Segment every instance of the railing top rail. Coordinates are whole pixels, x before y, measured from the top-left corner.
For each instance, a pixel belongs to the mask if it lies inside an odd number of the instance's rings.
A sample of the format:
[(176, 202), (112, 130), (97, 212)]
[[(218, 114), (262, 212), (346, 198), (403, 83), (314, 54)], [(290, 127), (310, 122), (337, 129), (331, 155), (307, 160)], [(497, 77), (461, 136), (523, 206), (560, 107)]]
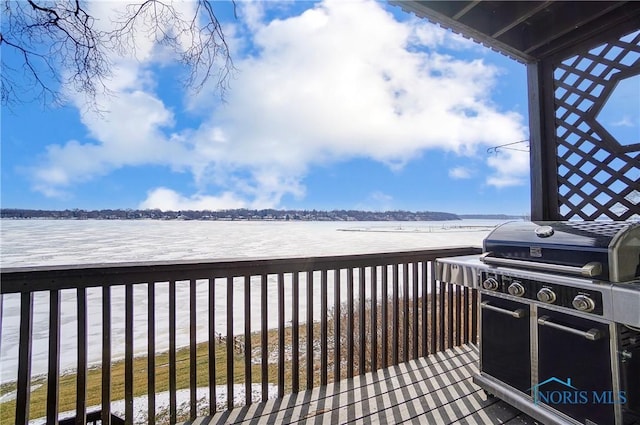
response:
[(419, 250), (324, 256), (265, 258), (247, 258), (200, 260), (190, 260), (112, 263), (3, 268), (0, 272), (0, 294), (88, 287), (96, 287), (135, 283), (177, 281), (239, 276), (340, 269), (354, 267), (365, 267), (406, 262), (429, 261), (442, 257), (480, 253), (480, 247), (443, 247)]

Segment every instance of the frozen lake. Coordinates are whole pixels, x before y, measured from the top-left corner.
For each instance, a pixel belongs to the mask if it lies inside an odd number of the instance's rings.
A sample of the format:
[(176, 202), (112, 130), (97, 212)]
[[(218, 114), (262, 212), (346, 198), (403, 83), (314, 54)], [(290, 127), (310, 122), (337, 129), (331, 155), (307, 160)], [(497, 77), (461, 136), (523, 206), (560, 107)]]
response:
[(470, 220), (435, 222), (335, 222), (201, 221), (113, 220), (0, 220), (1, 267), (140, 261), (166, 261), (194, 259), (295, 256), (335, 255), (461, 245), (481, 245), (488, 227), (502, 222), (493, 220)]
[[(479, 246), (491, 228), (502, 222), (493, 220), (473, 220), (434, 222), (323, 222), (195, 221), (1, 220), (1, 267), (129, 262), (134, 261), (162, 261), (231, 258), (335, 255), (409, 250), (451, 246)], [(20, 297), (8, 294), (3, 301), (2, 338), (0, 348), (0, 382), (16, 380)], [(76, 334), (76, 295), (74, 289), (61, 292), (61, 366), (62, 370), (75, 368)], [(33, 358), (32, 372), (36, 375), (46, 372), (48, 332), (48, 293), (38, 293), (34, 298)], [(88, 289), (87, 294), (89, 309), (89, 362), (99, 362), (101, 353), (101, 289)], [(146, 352), (147, 311), (146, 284), (134, 285), (134, 353)], [(112, 352), (115, 358), (124, 354), (124, 287), (113, 287), (112, 292)], [(168, 312), (164, 305), (168, 299), (168, 284), (158, 283), (156, 287), (156, 339), (159, 350), (165, 350), (168, 343)], [(226, 284), (216, 291), (216, 331), (224, 334), (226, 330)], [(188, 302), (179, 302), (177, 318), (178, 345), (188, 344)], [(207, 310), (208, 286), (203, 281), (197, 288), (197, 316), (205, 318)], [(234, 329), (238, 334), (244, 330), (242, 298), (234, 296)], [(252, 329), (259, 330), (259, 278), (251, 283), (258, 289), (252, 292), (256, 313), (252, 315)], [(269, 280), (268, 311), (277, 311), (276, 281), (273, 275)], [(208, 330), (207, 320), (198, 320), (198, 340), (205, 340)], [(188, 285), (177, 283), (177, 300), (188, 300)], [(301, 279), (301, 299), (305, 298), (305, 281)], [(275, 327), (277, 314), (270, 314), (270, 325)], [(290, 294), (287, 290), (285, 305), (291, 306)], [(305, 318), (305, 309), (301, 307), (300, 317)], [(242, 284), (238, 281), (234, 286), (241, 288)]]

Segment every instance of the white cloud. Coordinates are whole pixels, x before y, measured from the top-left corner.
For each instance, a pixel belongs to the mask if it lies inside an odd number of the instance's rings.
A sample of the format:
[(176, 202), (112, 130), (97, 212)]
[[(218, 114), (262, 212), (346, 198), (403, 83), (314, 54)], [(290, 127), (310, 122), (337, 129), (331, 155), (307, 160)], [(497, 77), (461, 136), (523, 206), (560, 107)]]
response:
[(374, 191), (370, 196), (373, 200), (381, 202), (388, 202), (392, 200), (393, 198), (392, 196), (380, 191)]
[(413, 44), (417, 44), (434, 49), (445, 47), (455, 50), (474, 50), (480, 53), (483, 52), (483, 47), (475, 42), (460, 35), (452, 33), (442, 27), (430, 23), (426, 20), (415, 17), (411, 25), (412, 29), (412, 35), (409, 41)]
[(383, 211), (392, 209), (393, 201), (393, 197), (390, 195), (380, 191), (374, 191), (369, 197), (371, 201), (374, 206), (373, 210)]
[(529, 174), (529, 156), (528, 152), (501, 149), (492, 156), (488, 158), (487, 163), (490, 167), (494, 168), (495, 172), (487, 178), (487, 184), (498, 188), (523, 185), (527, 183)]
[[(175, 169), (182, 169), (190, 164), (190, 153), (187, 149), (183, 138), (180, 134), (168, 132), (174, 125), (174, 114), (167, 109), (161, 100), (149, 93), (135, 87), (142, 85), (139, 78), (130, 76), (132, 69), (127, 67), (116, 67), (114, 75), (120, 87), (118, 93), (113, 96), (99, 95), (100, 106), (107, 112), (86, 111), (81, 118), (90, 136), (97, 142), (91, 143), (81, 143), (73, 139), (61, 145), (49, 145), (40, 163), (33, 167), (32, 176), (35, 188), (46, 194), (62, 193), (74, 184), (107, 174), (111, 171), (120, 167), (153, 164), (167, 165)], [(79, 109), (84, 101), (76, 94), (74, 98)], [(122, 82), (128, 80), (127, 85)], [(119, 79), (124, 74), (125, 78)]]
[(159, 209), (165, 211), (171, 210), (175, 211), (182, 210), (218, 210), (244, 208), (248, 205), (246, 201), (238, 198), (235, 194), (229, 192), (225, 192), (218, 196), (213, 196), (200, 194), (196, 194), (189, 197), (186, 197), (170, 189), (163, 187), (159, 187), (149, 192), (146, 200), (138, 206), (142, 209)]
[(468, 168), (463, 166), (459, 166), (449, 170), (449, 177), (453, 178), (454, 179), (468, 179), (472, 177), (473, 171)]
[[(443, 149), (462, 155), (473, 155), (482, 148), (524, 139), (523, 116), (498, 110), (489, 96), (500, 71), (482, 60), (462, 60), (438, 53), (435, 49), (442, 44), (466, 49), (470, 43), (420, 19), (398, 22), (378, 2), (327, 0), (297, 16), (267, 22), (261, 4), (242, 4), (244, 23), (251, 31), (249, 40), (233, 40), (238, 45), (253, 45), (250, 56), (234, 59), (239, 71), (225, 102), (209, 112), (197, 128), (175, 128), (175, 115), (156, 94), (149, 73), (158, 50), (145, 45), (135, 62), (123, 57), (113, 82), (118, 92), (117, 97), (101, 99), (107, 119), (88, 112), (82, 119), (96, 143), (71, 142), (50, 146), (33, 175), (35, 189), (51, 194), (93, 177), (106, 174), (118, 167), (157, 164), (191, 172), (200, 194), (215, 188), (227, 195), (185, 197), (162, 187), (150, 192), (143, 205), (178, 202), (194, 205), (205, 199), (211, 203), (232, 201), (255, 207), (277, 206), (284, 195), (304, 196), (303, 178), (311, 166), (357, 157), (368, 158), (399, 168), (426, 149)], [(496, 170), (489, 184), (499, 185), (522, 176), (522, 169), (509, 167), (490, 159), (486, 164)], [(191, 107), (208, 104), (200, 99), (216, 95), (206, 91), (188, 102)]]
[(379, 190), (377, 190), (368, 194), (366, 198), (354, 204), (353, 208), (366, 211), (387, 211), (395, 209), (394, 204), (394, 198), (390, 195)]
[(635, 125), (631, 117), (627, 115), (625, 115), (618, 121), (614, 122), (610, 125), (620, 127), (634, 127)]

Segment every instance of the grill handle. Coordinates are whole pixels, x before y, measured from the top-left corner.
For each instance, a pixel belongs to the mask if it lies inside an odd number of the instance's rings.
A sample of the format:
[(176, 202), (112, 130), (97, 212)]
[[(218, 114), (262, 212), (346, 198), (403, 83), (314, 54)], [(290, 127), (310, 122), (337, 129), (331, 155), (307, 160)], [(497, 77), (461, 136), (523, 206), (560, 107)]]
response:
[(524, 309), (517, 309), (513, 311), (490, 305), (488, 301), (481, 302), (481, 308), (487, 309), (493, 311), (500, 313), (505, 314), (518, 319), (525, 317), (526, 313)]
[(602, 272), (602, 264), (599, 262), (590, 262), (581, 267), (551, 264), (545, 263), (538, 263), (527, 261), (493, 257), (490, 256), (491, 252), (481, 256), (480, 260), (486, 264), (500, 266), (508, 266), (532, 269), (540, 271), (562, 273), (586, 277), (598, 277)]
[(546, 326), (562, 331), (577, 335), (591, 341), (596, 341), (603, 337), (602, 331), (594, 328), (587, 331), (583, 331), (572, 328), (567, 326), (552, 322), (548, 316), (541, 316), (536, 322), (541, 326)]

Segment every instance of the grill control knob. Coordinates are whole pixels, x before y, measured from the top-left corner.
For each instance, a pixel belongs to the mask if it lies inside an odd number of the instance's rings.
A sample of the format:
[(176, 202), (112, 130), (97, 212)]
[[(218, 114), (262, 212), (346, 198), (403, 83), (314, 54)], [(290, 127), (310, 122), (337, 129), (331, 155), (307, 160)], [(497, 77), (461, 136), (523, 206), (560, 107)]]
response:
[(487, 278), (482, 284), (483, 288), (487, 290), (491, 290), (494, 291), (498, 289), (499, 287), (499, 282), (494, 278)]
[(549, 288), (543, 288), (538, 291), (537, 295), (537, 299), (542, 302), (551, 304), (555, 302), (556, 298), (556, 294)]
[(595, 308), (595, 302), (589, 296), (585, 295), (578, 295), (573, 299), (572, 304), (574, 308), (580, 311), (587, 312), (592, 312)]
[(517, 281), (513, 281), (509, 286), (507, 289), (509, 293), (510, 294), (514, 296), (520, 297), (524, 295), (525, 293), (525, 289), (521, 282)]

